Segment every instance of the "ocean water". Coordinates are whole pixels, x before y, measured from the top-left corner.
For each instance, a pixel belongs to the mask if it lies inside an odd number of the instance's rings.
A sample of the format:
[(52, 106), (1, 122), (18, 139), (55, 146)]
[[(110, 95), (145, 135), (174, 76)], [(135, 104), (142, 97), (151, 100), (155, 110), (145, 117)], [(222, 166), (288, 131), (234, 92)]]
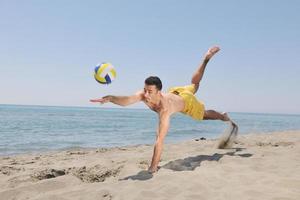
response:
[[(154, 112), (144, 109), (110, 109), (98, 107), (65, 107), (43, 106), (0, 105), (0, 155), (8, 155), (24, 153), (31, 153), (81, 147), (87, 148), (102, 147), (111, 147), (144, 144), (154, 144), (157, 126), (157, 116)], [(242, 113), (228, 113), (238, 125), (240, 134), (254, 133), (259, 133), (263, 134), (267, 132), (289, 130), (300, 130), (300, 115), (264, 114)], [(179, 113), (172, 118), (169, 132), (166, 138), (166, 143), (171, 143), (203, 137), (210, 138), (216, 138), (220, 136), (228, 124), (220, 121), (196, 121), (191, 118)]]

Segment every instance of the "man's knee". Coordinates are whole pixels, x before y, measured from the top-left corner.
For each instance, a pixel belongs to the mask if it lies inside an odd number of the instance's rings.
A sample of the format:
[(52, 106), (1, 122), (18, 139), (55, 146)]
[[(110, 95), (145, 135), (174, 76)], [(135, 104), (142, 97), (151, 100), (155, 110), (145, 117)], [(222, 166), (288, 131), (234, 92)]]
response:
[(209, 116), (209, 112), (208, 114), (207, 110), (204, 111), (203, 120), (209, 120), (210, 119)]

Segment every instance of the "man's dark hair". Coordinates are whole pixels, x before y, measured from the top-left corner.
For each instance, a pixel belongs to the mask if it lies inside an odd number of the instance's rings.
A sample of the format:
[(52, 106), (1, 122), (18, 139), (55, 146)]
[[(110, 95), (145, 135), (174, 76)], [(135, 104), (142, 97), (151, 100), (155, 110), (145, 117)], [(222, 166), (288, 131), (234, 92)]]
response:
[(145, 84), (148, 85), (155, 85), (158, 90), (160, 91), (162, 88), (162, 83), (159, 77), (155, 76), (151, 76), (149, 77), (145, 80)]

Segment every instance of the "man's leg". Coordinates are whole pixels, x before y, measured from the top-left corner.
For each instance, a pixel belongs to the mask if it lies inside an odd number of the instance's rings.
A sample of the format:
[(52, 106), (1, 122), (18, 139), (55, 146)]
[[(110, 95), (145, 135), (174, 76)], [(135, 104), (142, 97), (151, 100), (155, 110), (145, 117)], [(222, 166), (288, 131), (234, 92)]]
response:
[(207, 120), (218, 120), (227, 121), (231, 121), (227, 114), (228, 113), (222, 113), (212, 110), (205, 110), (204, 114), (204, 118), (202, 119)]
[(205, 110), (203, 120), (215, 120), (230, 121), (233, 126), (233, 127), (238, 128), (237, 124), (229, 118), (228, 114), (224, 112), (225, 113), (221, 113), (214, 110)]
[(206, 66), (209, 61), (213, 55), (219, 51), (220, 49), (219, 47), (215, 46), (210, 48), (209, 48), (206, 54), (205, 54), (203, 62), (201, 63), (196, 71), (193, 75), (191, 81), (192, 84), (195, 84), (195, 93), (196, 93), (199, 87), (199, 84), (203, 76), (205, 69)]

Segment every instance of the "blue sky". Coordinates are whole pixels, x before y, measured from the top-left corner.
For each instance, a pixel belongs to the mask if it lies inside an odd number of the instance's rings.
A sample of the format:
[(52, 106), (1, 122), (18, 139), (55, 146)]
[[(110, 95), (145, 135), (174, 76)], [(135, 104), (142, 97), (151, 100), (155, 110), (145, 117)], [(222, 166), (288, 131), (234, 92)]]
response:
[[(143, 80), (150, 75), (156, 75), (162, 78), (164, 90), (173, 86), (189, 84), (192, 74), (202, 59), (203, 55), (209, 47), (215, 44), (220, 46), (221, 50), (208, 65), (197, 97), (205, 102), (207, 108), (223, 111), (242, 112), (290, 113), (300, 114), (300, 37), (300, 1), (264, 1), (260, 0), (246, 1), (108, 1), (74, 1), (68, 0), (38, 1), (26, 1), (0, 0), (0, 104), (60, 105), (65, 106), (96, 106), (89, 103), (89, 99), (103, 96), (108, 94), (123, 95), (132, 94), (143, 87)], [(102, 62), (111, 62), (117, 70), (117, 79), (110, 85), (101, 85), (94, 80), (93, 71), (96, 64)], [(144, 104), (136, 104), (130, 108), (145, 108)], [(111, 103), (102, 107), (115, 107)]]

